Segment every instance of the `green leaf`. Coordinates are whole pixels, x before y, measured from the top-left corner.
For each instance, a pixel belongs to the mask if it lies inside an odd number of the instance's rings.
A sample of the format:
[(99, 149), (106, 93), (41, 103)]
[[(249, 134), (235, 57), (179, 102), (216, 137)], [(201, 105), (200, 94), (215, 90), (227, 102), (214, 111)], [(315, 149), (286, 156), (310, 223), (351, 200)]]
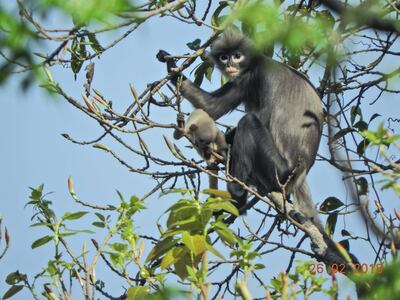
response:
[(92, 146), (95, 148), (97, 148), (103, 150), (107, 152), (112, 152), (112, 150), (106, 146), (102, 144), (98, 143), (97, 143)]
[(94, 232), (90, 230), (78, 230), (66, 229), (65, 231), (60, 234), (60, 236), (63, 235), (74, 235), (80, 233), (94, 234)]
[(133, 286), (135, 287), (130, 287), (127, 292), (126, 299), (128, 300), (132, 300), (145, 299), (149, 292), (149, 287), (147, 286)]
[(97, 212), (95, 214), (100, 220), (104, 222), (106, 219), (103, 215)]
[(218, 7), (214, 12), (211, 19), (211, 25), (217, 27), (219, 27), (219, 20), (220, 22), (219, 16), (223, 9), (227, 7), (228, 5), (228, 3), (226, 2), (220, 2), (219, 6)]
[(204, 236), (200, 235), (190, 235), (190, 233), (186, 232), (185, 231), (182, 235), (182, 241), (189, 249), (196, 256), (204, 252), (207, 248), (207, 243)]
[(179, 201), (168, 209), (167, 211), (170, 211), (170, 213), (167, 220), (167, 226), (168, 228), (172, 228), (174, 226), (195, 222), (200, 219), (199, 218), (198, 209), (195, 203), (192, 201), (186, 200), (184, 199)]
[(85, 58), (86, 59), (87, 54), (85, 42), (85, 38), (83, 35), (80, 39), (79, 48), (79, 56), (81, 60), (82, 58), (82, 62)]
[(81, 49), (77, 38), (74, 38), (71, 47), (71, 68), (74, 74), (80, 73), (79, 72), (83, 64), (83, 60), (80, 60), (79, 53), (79, 49)]
[(186, 253), (185, 255), (174, 264), (174, 267), (176, 275), (180, 277), (182, 280), (186, 279), (188, 275), (187, 266), (190, 266), (192, 263), (189, 253)]
[(329, 236), (332, 238), (334, 233), (337, 221), (337, 213), (331, 213), (328, 217), (327, 222), (326, 220), (325, 230), (328, 236)]
[(170, 237), (172, 237), (178, 234), (180, 234), (187, 230), (186, 229), (178, 227), (170, 229), (169, 229), (165, 231), (162, 235), (163, 238)]
[[(186, 199), (180, 199), (180, 200), (167, 209), (166, 212), (171, 211), (177, 211), (181, 208), (193, 206), (194, 208), (194, 202), (190, 200)], [(170, 192), (172, 193), (176, 193), (180, 191), (174, 191), (176, 192)]]
[(38, 239), (32, 243), (31, 248), (34, 249), (43, 245), (47, 243), (53, 239), (53, 237), (51, 236), (45, 236), (43, 237)]
[(357, 114), (358, 115), (360, 116), (360, 119), (362, 119), (362, 113), (360, 107), (358, 105), (351, 107), (351, 124), (354, 124)]
[(29, 226), (32, 227), (46, 226), (51, 226), (54, 224), (50, 223), (44, 222), (38, 222), (40, 223), (36, 223)]
[(358, 129), (359, 131), (363, 131), (368, 130), (368, 124), (365, 122), (361, 120), (359, 121), (355, 124), (352, 126)]
[(234, 233), (223, 223), (221, 222), (219, 222), (214, 225), (214, 228), (219, 236), (222, 240), (222, 241), (231, 246), (234, 246), (236, 243), (236, 237)]
[(92, 225), (95, 226), (99, 228), (105, 228), (105, 224), (102, 222), (93, 222)]
[(123, 195), (121, 193), (121, 191), (120, 193), (117, 189), (116, 192), (121, 202), (124, 203), (125, 201)]
[(69, 213), (65, 213), (62, 218), (64, 220), (75, 220), (80, 218), (87, 214), (89, 212), (79, 211), (81, 212)]
[(54, 82), (54, 80), (50, 71), (47, 67), (44, 66), (43, 68), (49, 82)]
[(95, 34), (89, 32), (88, 37), (90, 43), (90, 47), (98, 54), (104, 51), (104, 49), (100, 44), (97, 39)]
[(197, 218), (198, 220), (197, 208), (193, 207), (185, 207), (178, 210), (174, 211), (171, 212), (168, 218), (167, 223), (167, 227), (170, 228), (174, 226), (185, 224), (189, 222), (194, 222)]
[(14, 285), (19, 282), (23, 280), (23, 278), (21, 277), (26, 276), (21, 274), (17, 271), (18, 272), (13, 272), (7, 275), (5, 282), (9, 285)]
[(345, 128), (341, 130), (336, 133), (333, 137), (333, 141), (335, 141), (343, 137), (347, 134), (351, 132), (354, 132), (355, 130), (351, 128)]
[(44, 186), (42, 183), (37, 189), (31, 187), (30, 186), (31, 192), (30, 198), (34, 200), (40, 200), (42, 196), (42, 193)]
[(124, 244), (125, 243), (121, 243), (115, 242), (117, 243), (109, 244), (109, 248), (117, 252), (121, 252), (123, 253), (127, 252), (128, 248), (128, 245)]
[(190, 49), (195, 51), (199, 49), (201, 45), (201, 40), (197, 38), (198, 39), (196, 39), (193, 41), (186, 44), (188, 47)]
[(55, 266), (55, 261), (50, 261), (48, 262), (47, 271), (50, 275), (50, 276), (54, 276), (56, 275), (58, 271), (56, 265)]
[(212, 209), (214, 211), (218, 211), (223, 210), (232, 214), (236, 216), (239, 216), (239, 212), (237, 208), (232, 204), (230, 200), (226, 199), (216, 198), (209, 198), (205, 204), (205, 207)]
[(46, 89), (50, 94), (53, 94), (58, 93), (59, 89), (58, 91), (58, 85), (56, 83), (44, 82), (46, 83), (39, 84), (39, 87)]
[(180, 221), (177, 221), (171, 224), (169, 228), (174, 229), (176, 228), (181, 229), (185, 229), (188, 231), (197, 231), (201, 229), (201, 227), (202, 223), (201, 223), (198, 215), (193, 215), (188, 218)]
[(231, 199), (232, 197), (230, 193), (226, 191), (215, 189), (205, 189), (201, 192), (204, 194), (206, 194), (215, 197), (219, 197), (225, 199)]
[(324, 11), (319, 11), (317, 12), (317, 16), (324, 20), (328, 25), (331, 28), (333, 28), (335, 24), (335, 19), (332, 14), (329, 10), (322, 10)]
[(244, 21), (242, 21), (241, 27), (241, 31), (247, 36), (251, 37), (253, 35), (254, 31), (254, 26), (252, 26), (252, 24), (248, 22)]
[(343, 240), (339, 242), (348, 252), (350, 249), (349, 240), (347, 239)]
[(336, 245), (337, 250), (338, 250), (343, 257), (347, 262), (351, 262), (352, 261), (350, 256), (347, 250), (339, 243), (335, 243)]
[(186, 266), (189, 276), (190, 275), (189, 281), (190, 281), (196, 284), (197, 282), (198, 284), (198, 278), (196, 270), (191, 266), (189, 265)]
[(164, 269), (168, 268), (170, 265), (174, 264), (179, 261), (182, 257), (188, 253), (187, 248), (182, 246), (178, 246), (178, 247), (170, 249), (164, 257), (161, 262), (161, 268)]
[(322, 211), (327, 212), (332, 211), (342, 206), (344, 206), (343, 202), (338, 199), (335, 197), (329, 197), (324, 200), (325, 201), (321, 204), (320, 209)]
[(194, 75), (195, 75), (195, 79), (194, 81), (195, 85), (199, 86), (202, 84), (204, 76), (206, 76), (207, 79), (210, 80), (213, 70), (213, 65), (212, 65), (207, 61), (203, 62), (196, 68)]
[(351, 236), (351, 235), (347, 230), (343, 229), (341, 231), (341, 235), (344, 236)]
[(382, 116), (380, 114), (376, 113), (372, 115), (368, 123), (369, 124), (376, 118)]
[[(358, 144), (357, 149), (357, 153), (361, 155), (363, 155), (365, 153), (365, 149), (367, 148), (370, 143), (370, 140), (369, 139), (365, 139), (363, 140)], [(363, 135), (365, 132), (364, 130)]]
[(222, 259), (225, 259), (223, 255), (220, 253), (214, 248), (209, 244), (207, 242), (206, 246), (207, 250), (208, 250), (216, 256)]
[(176, 246), (178, 240), (173, 238), (174, 237), (168, 237), (158, 242), (153, 248), (148, 255), (146, 259), (146, 262), (153, 261), (159, 258), (172, 248)]
[(208, 69), (207, 67), (206, 73), (205, 75), (207, 80), (210, 82), (211, 82), (212, 75), (214, 70), (214, 66), (212, 64)]
[(355, 180), (355, 181), (357, 185), (358, 189), (358, 194), (359, 196), (363, 195), (367, 195), (368, 193), (368, 181), (363, 177), (361, 177)]
[(22, 290), (25, 287), (22, 285), (15, 285), (11, 287), (10, 287), (4, 295), (2, 299), (4, 300), (7, 299), (11, 298), (13, 296)]
[(375, 144), (380, 144), (382, 141), (381, 136), (379, 136), (377, 132), (369, 131), (364, 131), (361, 133), (364, 138), (365, 136), (365, 138), (367, 142), (371, 142)]

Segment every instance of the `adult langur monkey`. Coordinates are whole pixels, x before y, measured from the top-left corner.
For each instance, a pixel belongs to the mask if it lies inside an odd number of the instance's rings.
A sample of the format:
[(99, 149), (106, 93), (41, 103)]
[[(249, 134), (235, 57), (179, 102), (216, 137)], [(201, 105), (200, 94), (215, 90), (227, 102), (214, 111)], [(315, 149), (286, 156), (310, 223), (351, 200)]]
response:
[[(296, 211), (291, 212), (302, 224), (304, 217), (312, 219), (315, 223), (320, 224), (318, 217), (310, 196), (306, 179), (306, 175), (314, 162), (321, 137), (323, 114), (321, 101), (315, 89), (305, 76), (293, 69), (273, 60), (254, 50), (250, 41), (240, 33), (231, 29), (224, 32), (211, 46), (211, 56), (217, 66), (230, 80), (215, 92), (207, 92), (198, 87), (185, 77), (173, 71), (176, 66), (174, 60), (165, 58), (169, 54), (161, 49), (157, 56), (160, 61), (166, 62), (172, 82), (176, 84), (178, 78), (182, 76), (181, 93), (194, 107), (203, 109), (215, 120), (230, 112), (243, 103), (246, 113), (238, 123), (233, 140), (230, 173), (246, 184), (255, 186), (260, 194), (265, 195), (272, 191), (281, 192), (281, 184), (287, 183), (285, 190), (287, 195), (294, 194)], [(247, 192), (239, 183), (229, 182), (228, 190), (236, 201), (239, 208), (245, 205), (247, 200)]]

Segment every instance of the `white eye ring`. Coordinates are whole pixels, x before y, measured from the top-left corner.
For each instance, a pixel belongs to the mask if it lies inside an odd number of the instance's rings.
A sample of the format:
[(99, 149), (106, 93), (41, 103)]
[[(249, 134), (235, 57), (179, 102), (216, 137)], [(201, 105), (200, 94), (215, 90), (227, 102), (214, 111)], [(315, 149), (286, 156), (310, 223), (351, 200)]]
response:
[(227, 62), (229, 58), (228, 55), (224, 54), (222, 55), (220, 55), (219, 58), (221, 62), (226, 63)]
[(244, 56), (239, 52), (238, 52), (232, 55), (232, 61), (236, 63), (237, 63), (241, 62), (244, 58)]

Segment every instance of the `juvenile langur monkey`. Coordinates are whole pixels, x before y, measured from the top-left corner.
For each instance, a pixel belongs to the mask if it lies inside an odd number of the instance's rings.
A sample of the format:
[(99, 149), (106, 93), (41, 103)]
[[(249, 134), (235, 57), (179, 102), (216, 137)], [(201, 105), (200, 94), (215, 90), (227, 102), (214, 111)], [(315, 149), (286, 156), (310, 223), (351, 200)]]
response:
[[(217, 127), (214, 120), (202, 109), (195, 109), (190, 115), (183, 130), (175, 130), (174, 135), (174, 139), (179, 139), (186, 134), (191, 141), (194, 147), (201, 157), (205, 159), (207, 165), (211, 167), (210, 171), (217, 175), (218, 175), (218, 170), (216, 169), (218, 162), (226, 160), (227, 149), (228, 147), (225, 140), (225, 136)], [(216, 177), (209, 175), (209, 187), (212, 189), (218, 189), (218, 180)]]
[[(288, 212), (303, 224), (307, 217), (319, 226), (320, 222), (309, 193), (306, 176), (315, 160), (321, 136), (323, 117), (321, 99), (313, 86), (304, 75), (291, 68), (273, 60), (254, 49), (251, 42), (239, 32), (227, 29), (211, 46), (211, 56), (218, 68), (229, 77), (229, 81), (216, 91), (208, 92), (201, 89), (184, 76), (176, 72), (175, 60), (167, 58), (168, 52), (160, 50), (156, 57), (162, 62), (166, 62), (171, 81), (176, 84), (179, 77), (182, 77), (180, 92), (194, 107), (204, 109), (214, 121), (243, 104), (246, 112), (238, 124), (232, 142), (232, 153), (230, 161), (230, 174), (246, 184), (255, 186), (260, 194), (265, 195), (273, 191), (282, 192), (282, 185), (287, 196), (294, 194), (295, 210)], [(237, 203), (239, 208), (246, 204), (248, 193), (241, 185), (235, 182), (228, 182), (228, 190)]]

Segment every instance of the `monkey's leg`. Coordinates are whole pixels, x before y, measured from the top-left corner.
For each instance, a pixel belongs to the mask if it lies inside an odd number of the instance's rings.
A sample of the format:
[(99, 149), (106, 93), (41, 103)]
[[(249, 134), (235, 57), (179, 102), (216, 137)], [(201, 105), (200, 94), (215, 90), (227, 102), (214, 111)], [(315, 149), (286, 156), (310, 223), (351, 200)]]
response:
[[(283, 192), (287, 195), (293, 193), (295, 200), (295, 210), (287, 212), (300, 223), (304, 223), (305, 220), (310, 219), (322, 230), (322, 227), (320, 222), (309, 192), (306, 180), (306, 175), (308, 167), (306, 154), (300, 155), (304, 159), (299, 162), (299, 156), (293, 157), (292, 161), (285, 160), (280, 154), (277, 148), (270, 132), (254, 114), (248, 114), (241, 119), (238, 125), (236, 134), (234, 138), (233, 147), (239, 150), (236, 158), (239, 163), (245, 166), (251, 166), (244, 169), (236, 165), (232, 156), (233, 169), (244, 170), (251, 173), (238, 173), (235, 177), (242, 178), (245, 183), (256, 184), (259, 193), (264, 194), (274, 191)], [(281, 185), (286, 185), (285, 191), (281, 191)], [(288, 183), (289, 175), (293, 175)]]
[[(230, 162), (230, 174), (246, 184), (252, 183), (250, 177), (253, 165), (253, 159), (256, 150), (253, 138), (249, 133), (254, 127), (246, 121), (246, 114), (239, 122), (237, 127), (231, 136), (232, 146)], [(248, 192), (239, 184), (234, 182), (228, 182), (227, 187), (233, 199), (237, 201), (235, 205), (239, 208), (244, 206), (246, 204)]]
[[(231, 163), (231, 174), (247, 184), (255, 184), (258, 188), (262, 187), (262, 192), (269, 192), (273, 190), (277, 190), (279, 186), (276, 177), (278, 174), (279, 181), (283, 183), (288, 174), (288, 164), (278, 152), (271, 134), (265, 127), (255, 114), (248, 113), (239, 121), (233, 141)], [(238, 203), (238, 207), (245, 205), (247, 198), (247, 193), (238, 183), (228, 183), (228, 189), (232, 196)]]
[(225, 133), (225, 137), (226, 143), (232, 145), (233, 143), (233, 142), (235, 135), (236, 131), (236, 127), (230, 127), (230, 129), (229, 127)]

